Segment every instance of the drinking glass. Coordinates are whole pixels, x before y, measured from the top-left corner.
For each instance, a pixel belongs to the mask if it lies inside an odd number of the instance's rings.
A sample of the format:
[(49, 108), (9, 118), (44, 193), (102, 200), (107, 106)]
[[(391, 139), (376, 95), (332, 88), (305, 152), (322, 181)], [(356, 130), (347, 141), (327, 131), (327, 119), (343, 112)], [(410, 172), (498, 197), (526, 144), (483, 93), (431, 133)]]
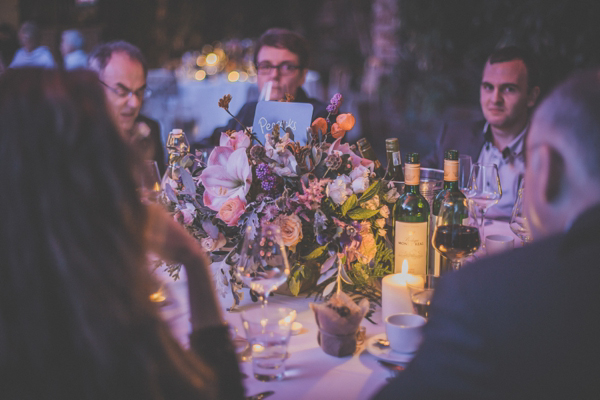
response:
[(531, 242), (532, 240), (531, 230), (530, 229), (528, 220), (526, 216), (523, 211), (523, 204), (524, 186), (523, 184), (519, 186), (517, 198), (513, 207), (510, 222), (510, 227), (513, 232), (522, 240), (523, 245)]
[(140, 194), (143, 202), (156, 202), (161, 191), (161, 181), (158, 166), (156, 161), (148, 161), (144, 161), (144, 162), (140, 177)]
[(425, 318), (429, 317), (431, 301), (433, 297), (434, 291), (441, 277), (433, 275), (425, 275), (424, 286), (416, 286), (409, 284), (407, 284), (415, 313)]
[(259, 227), (249, 226), (246, 229), (245, 236), (240, 255), (240, 260), (237, 266), (237, 271), (242, 282), (248, 287), (259, 295), (262, 301), (263, 307), (266, 306), (268, 295), (287, 280), (290, 270), (285, 248), (281, 234), (281, 229), (277, 224), (265, 223)]
[(467, 188), (464, 194), (472, 204), (476, 214), (475, 216), (476, 220), (481, 214), (481, 218), (479, 223), (481, 236), (482, 240), (485, 240), (484, 229), (484, 224), (485, 214), (488, 209), (499, 201), (502, 195), (502, 190), (497, 167), (495, 164), (487, 164), (475, 163), (472, 168)]
[(459, 189), (464, 193), (468, 187), (469, 179), (472, 167), (472, 159), (470, 155), (466, 155), (462, 154), (464, 155), (459, 155), (459, 162), (458, 183)]
[(432, 245), (437, 250), (445, 257), (451, 261), (452, 269), (457, 271), (461, 266), (461, 260), (475, 253), (479, 248), (481, 244), (481, 240), (478, 228), (468, 224), (470, 220), (469, 215), (470, 207), (467, 199), (463, 198), (457, 198), (444, 201), (441, 205), (432, 239)]
[(246, 333), (246, 337), (250, 345), (254, 377), (260, 381), (265, 381), (280, 380), (284, 378), (285, 368), (284, 362), (288, 356), (287, 349), (289, 341), (292, 331), (291, 327), (296, 317), (296, 311), (289, 308), (280, 307), (276, 308), (258, 308), (242, 311), (241, 315), (242, 323)]

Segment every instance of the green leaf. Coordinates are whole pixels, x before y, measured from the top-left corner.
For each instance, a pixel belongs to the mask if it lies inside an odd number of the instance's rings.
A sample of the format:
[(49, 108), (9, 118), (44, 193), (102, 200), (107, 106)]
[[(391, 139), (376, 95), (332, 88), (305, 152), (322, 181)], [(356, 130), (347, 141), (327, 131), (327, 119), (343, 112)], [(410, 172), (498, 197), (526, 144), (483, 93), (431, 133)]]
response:
[(319, 257), (326, 251), (327, 247), (327, 245), (326, 245), (319, 247), (314, 250), (306, 256), (304, 258), (308, 260), (310, 260), (315, 259)]
[(301, 281), (295, 278), (292, 278), (288, 280), (288, 286), (291, 293), (295, 296), (296, 296), (299, 294), (301, 285)]
[(348, 198), (344, 203), (341, 208), (342, 216), (346, 215), (348, 211), (355, 207), (357, 203), (357, 197), (354, 193), (352, 196), (348, 197)]
[(370, 218), (374, 216), (379, 213), (379, 210), (371, 210), (359, 208), (356, 208), (356, 209), (349, 211), (347, 215), (351, 218), (355, 220), (361, 220)]
[(359, 200), (359, 203), (363, 203), (371, 199), (376, 195), (379, 193), (382, 183), (382, 181), (376, 181), (363, 193)]

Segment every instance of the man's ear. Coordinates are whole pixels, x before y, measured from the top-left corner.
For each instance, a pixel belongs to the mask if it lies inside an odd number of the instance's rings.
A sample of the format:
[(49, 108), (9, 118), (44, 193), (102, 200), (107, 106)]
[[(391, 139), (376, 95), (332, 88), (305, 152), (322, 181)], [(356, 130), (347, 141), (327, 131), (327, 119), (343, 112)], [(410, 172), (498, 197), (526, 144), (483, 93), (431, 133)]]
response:
[(546, 150), (548, 178), (545, 184), (545, 192), (546, 201), (551, 204), (559, 200), (562, 193), (563, 185), (565, 184), (566, 174), (564, 159), (562, 155), (552, 147), (546, 147)]
[(527, 105), (529, 108), (533, 107), (536, 103), (541, 91), (539, 86), (535, 86), (529, 91)]

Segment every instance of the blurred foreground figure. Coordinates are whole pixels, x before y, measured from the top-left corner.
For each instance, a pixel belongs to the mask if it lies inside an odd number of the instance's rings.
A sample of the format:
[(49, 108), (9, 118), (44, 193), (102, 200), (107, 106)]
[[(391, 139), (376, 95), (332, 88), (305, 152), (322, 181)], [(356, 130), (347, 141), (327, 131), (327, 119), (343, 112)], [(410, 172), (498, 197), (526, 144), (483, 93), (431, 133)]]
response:
[(10, 65), (11, 68), (14, 68), (28, 66), (34, 66), (52, 68), (56, 65), (53, 57), (49, 49), (45, 46), (40, 46), (40, 31), (36, 24), (32, 22), (25, 22), (21, 27), (18, 34), (20, 43), (22, 46), (16, 53)]
[(555, 89), (534, 114), (526, 143), (525, 206), (536, 242), (506, 254), (467, 266), (457, 272), (445, 276), (432, 301), (430, 318), (424, 330), (424, 342), (405, 372), (377, 395), (376, 399), (570, 399), (593, 398), (600, 390), (596, 367), (600, 353), (600, 325), (596, 321), (600, 312), (600, 270), (597, 265), (600, 254), (600, 108), (600, 70), (577, 74)]
[(67, 30), (62, 33), (60, 49), (64, 62), (64, 68), (68, 70), (78, 68), (83, 68), (87, 67), (87, 55), (83, 49), (84, 43), (83, 35), (77, 30), (73, 29), (71, 30)]
[[(273, 28), (268, 30), (261, 36), (256, 44), (254, 56), (254, 61), (257, 71), (257, 83), (261, 96), (260, 100), (277, 101), (285, 98), (286, 93), (294, 96), (294, 102), (309, 103), (313, 105), (313, 120), (319, 117), (327, 117), (326, 105), (317, 99), (309, 98), (302, 88), (308, 71), (309, 53), (308, 43), (305, 38), (294, 32), (279, 28)], [(235, 117), (246, 127), (252, 127), (254, 119), (257, 101), (246, 103)], [(215, 129), (211, 138), (212, 145), (218, 145), (221, 133), (230, 130), (238, 131), (244, 128), (235, 119), (231, 119), (226, 126)]]
[(89, 57), (89, 67), (97, 72), (104, 89), (114, 117), (125, 139), (130, 142), (143, 159), (156, 161), (162, 176), (166, 169), (163, 145), (158, 122), (140, 114), (144, 98), (148, 97), (150, 93), (146, 85), (146, 80), (148, 71), (145, 59), (139, 48), (127, 42), (117, 41), (100, 45), (93, 50)]
[[(0, 185), (9, 190), (0, 190), (0, 260), (0, 387), (5, 399), (215, 399), (244, 398), (237, 362), (213, 292), (211, 275), (196, 241), (180, 226), (161, 210), (148, 209), (141, 204), (134, 179), (135, 158), (110, 117), (103, 91), (95, 73), (86, 70), (68, 71), (24, 68), (7, 71), (0, 79)], [(167, 259), (185, 264), (189, 285), (192, 332), (189, 343), (197, 356), (182, 349), (158, 314), (157, 306), (148, 299), (152, 289), (146, 256), (150, 249)]]
[(509, 220), (517, 196), (518, 186), (524, 172), (524, 143), (529, 125), (530, 110), (534, 107), (540, 92), (539, 75), (536, 64), (531, 55), (519, 48), (512, 46), (495, 50), (488, 59), (484, 67), (480, 87), (480, 104), (485, 120), (479, 121), (463, 121), (444, 124), (433, 154), (423, 162), (424, 167), (443, 168), (444, 152), (449, 149), (457, 149), (460, 154), (466, 154), (471, 156), (473, 163), (497, 164), (502, 190), (502, 199), (486, 212), (486, 218)]

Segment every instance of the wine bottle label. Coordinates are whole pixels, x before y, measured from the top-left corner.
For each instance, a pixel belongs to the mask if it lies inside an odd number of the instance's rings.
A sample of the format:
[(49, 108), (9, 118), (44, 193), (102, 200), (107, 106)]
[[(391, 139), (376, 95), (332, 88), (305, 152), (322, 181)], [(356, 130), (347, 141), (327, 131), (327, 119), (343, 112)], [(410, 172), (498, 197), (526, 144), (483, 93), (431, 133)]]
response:
[(394, 166), (398, 166), (401, 165), (401, 156), (400, 152), (396, 152), (392, 153), (392, 162)]
[(427, 270), (427, 256), (429, 243), (428, 238), (428, 223), (424, 222), (412, 223), (395, 221), (395, 234), (394, 238), (395, 246), (395, 272), (400, 274), (403, 261), (406, 260), (408, 264), (408, 273), (416, 275), (425, 275)]
[(458, 181), (458, 172), (459, 164), (458, 160), (449, 160), (445, 159), (444, 162), (444, 181), (450, 182), (454, 182)]
[(420, 164), (405, 164), (405, 185), (419, 185), (420, 181)]

